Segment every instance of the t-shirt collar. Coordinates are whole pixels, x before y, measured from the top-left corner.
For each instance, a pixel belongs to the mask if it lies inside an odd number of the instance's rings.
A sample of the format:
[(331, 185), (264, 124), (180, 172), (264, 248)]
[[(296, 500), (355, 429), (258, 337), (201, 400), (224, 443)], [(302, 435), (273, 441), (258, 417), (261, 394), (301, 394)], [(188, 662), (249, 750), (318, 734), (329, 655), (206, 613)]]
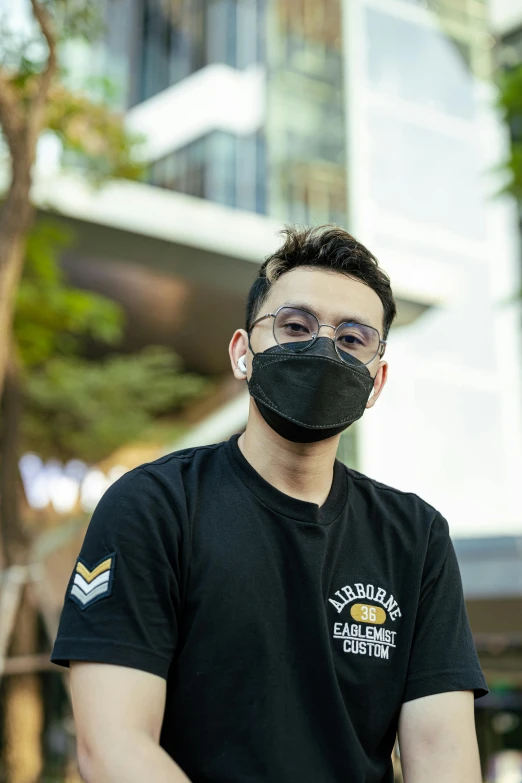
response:
[(324, 525), (332, 523), (340, 514), (348, 500), (348, 487), (347, 472), (343, 464), (336, 459), (334, 463), (333, 481), (328, 497), (322, 506), (295, 498), (282, 492), (267, 481), (255, 470), (242, 453), (238, 445), (239, 434), (234, 434), (225, 445), (227, 454), (238, 477), (253, 493), (261, 501), (267, 506), (283, 516), (306, 522)]

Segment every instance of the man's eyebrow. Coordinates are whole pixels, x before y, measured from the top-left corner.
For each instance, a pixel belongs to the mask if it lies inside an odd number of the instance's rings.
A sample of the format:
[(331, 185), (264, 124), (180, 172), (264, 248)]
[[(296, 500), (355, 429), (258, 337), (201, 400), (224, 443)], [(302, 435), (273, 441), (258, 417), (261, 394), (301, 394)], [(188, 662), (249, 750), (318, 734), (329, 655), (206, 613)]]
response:
[[(336, 325), (341, 323), (350, 322), (360, 323), (361, 324), (376, 328), (370, 321), (368, 318), (355, 314), (348, 316), (343, 316), (336, 320)], [(304, 302), (296, 300), (291, 300), (284, 302), (281, 306), (288, 306), (303, 309), (313, 313), (322, 322), (319, 316), (311, 306)]]

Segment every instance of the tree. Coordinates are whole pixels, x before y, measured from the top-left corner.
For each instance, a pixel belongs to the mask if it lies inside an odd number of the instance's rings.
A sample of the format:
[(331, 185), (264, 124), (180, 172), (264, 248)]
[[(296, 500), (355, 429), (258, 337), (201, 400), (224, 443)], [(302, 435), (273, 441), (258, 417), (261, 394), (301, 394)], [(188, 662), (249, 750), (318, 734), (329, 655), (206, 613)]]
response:
[[(29, 240), (36, 216), (30, 199), (38, 139), (44, 131), (52, 132), (60, 142), (68, 160), (73, 160), (97, 185), (111, 177), (138, 178), (142, 167), (135, 163), (135, 149), (140, 140), (126, 132), (122, 117), (112, 112), (103, 101), (92, 100), (88, 94), (69, 89), (66, 71), (60, 67), (61, 44), (78, 36), (93, 42), (100, 31), (98, 3), (81, 0), (31, 0), (33, 30), (27, 35), (8, 34), (5, 24), (0, 29), (0, 125), (3, 143), (8, 151), (9, 182), (0, 214), (0, 392), (3, 409), (2, 456), (0, 497), (3, 540), (7, 544), (0, 567), (26, 563), (29, 543), (20, 522), (16, 506), (17, 466), (17, 446), (21, 422), (22, 386), (29, 401), (31, 380), (43, 368), (43, 356), (59, 345), (63, 357), (74, 353), (70, 335), (90, 334), (109, 341), (121, 331), (121, 314), (110, 303), (63, 286), (45, 253), (34, 252), (34, 243), (42, 242), (42, 233), (35, 232)], [(41, 765), (40, 750), (41, 705), (38, 682), (31, 669), (27, 673), (8, 678), (3, 715), (10, 783), (27, 783), (36, 779)], [(27, 590), (12, 593), (16, 605), (20, 603), (19, 617), (11, 643), (11, 654), (31, 657), (37, 650), (38, 636), (35, 604)], [(46, 311), (49, 320), (45, 323), (43, 307), (39, 327), (30, 334), (21, 317), (14, 332), (15, 311), (38, 310), (36, 285), (44, 284), (53, 289), (52, 307)], [(46, 400), (41, 382), (35, 386), (34, 399)], [(0, 584), (2, 591), (17, 585), (7, 577)], [(20, 573), (14, 565), (3, 572), (3, 576)], [(32, 257), (35, 265), (24, 270), (24, 262)], [(106, 334), (95, 333), (101, 323)], [(0, 650), (0, 663), (7, 650)]]
[[(7, 375), (3, 398), (2, 458), (0, 466), (0, 507), (3, 519), (2, 540), (8, 562), (22, 562), (31, 542), (30, 531), (24, 526), (19, 509), (18, 455), (30, 448), (44, 457), (75, 458), (96, 462), (108, 456), (119, 446), (142, 435), (159, 415), (177, 411), (206, 388), (206, 382), (199, 376), (182, 372), (179, 358), (169, 349), (152, 346), (136, 355), (122, 355), (115, 352), (123, 334), (124, 320), (120, 307), (104, 297), (77, 289), (66, 282), (59, 266), (59, 252), (72, 241), (71, 232), (58, 223), (45, 220), (35, 225), (27, 241), (26, 258), (15, 310), (13, 340), (18, 364), (16, 376)], [(7, 691), (11, 699), (4, 714), (9, 718), (6, 733), (9, 739), (10, 777), (25, 780), (24, 764), (28, 775), (39, 767), (40, 700), (37, 680), (32, 673), (9, 679)], [(22, 656), (36, 652), (35, 609), (26, 602), (13, 641), (12, 652)], [(85, 338), (111, 346), (113, 351), (102, 361), (85, 359)], [(28, 742), (28, 732), (25, 724), (28, 711), (34, 716), (32, 742)]]
[(522, 204), (522, 64), (517, 67), (506, 69), (499, 74), (498, 81), (500, 90), (498, 105), (510, 130), (511, 136), (510, 154), (506, 164), (509, 178), (505, 189), (513, 195)]
[(0, 443), (0, 491), (1, 549), (6, 563), (23, 562), (28, 542), (19, 512), (19, 486), (18, 461), (20, 454), (20, 440), (24, 419), (22, 405), (25, 387), (36, 369), (44, 367), (54, 354), (67, 356), (79, 348), (78, 342), (84, 335), (113, 344), (120, 338), (123, 325), (122, 314), (117, 306), (108, 300), (67, 286), (62, 279), (57, 257), (58, 251), (72, 240), (72, 235), (56, 223), (44, 222), (34, 227), (27, 240), (24, 269), (15, 304), (14, 331), (2, 398), (2, 423)]
[[(171, 350), (158, 346), (150, 346), (138, 354), (122, 355), (114, 351), (101, 360), (95, 361), (83, 357), (84, 340), (89, 338), (116, 348), (122, 337), (124, 322), (120, 307), (104, 297), (69, 286), (63, 278), (58, 259), (60, 249), (71, 241), (71, 233), (59, 224), (46, 220), (36, 225), (27, 243), (27, 258), (18, 296), (14, 322), (14, 335), (21, 368), (20, 378), (24, 412), (20, 436), (23, 451), (34, 450), (43, 457), (78, 458), (93, 463), (104, 459), (120, 446), (141, 436), (159, 415), (175, 413), (207, 387), (206, 381), (198, 375), (183, 372), (179, 358)], [(9, 451), (16, 454), (15, 444)]]
[(25, 387), (26, 407), (22, 435), (24, 442), (42, 456), (60, 457), (64, 459), (79, 458), (92, 463), (108, 457), (116, 448), (137, 438), (150, 426), (155, 417), (178, 411), (206, 387), (205, 381), (197, 375), (182, 373), (178, 357), (171, 350), (158, 346), (150, 346), (137, 355), (110, 355), (98, 363), (78, 358), (53, 358), (40, 370), (31, 374)]
[(69, 39), (79, 36), (91, 41), (101, 32), (97, 3), (86, 3), (79, 0), (30, 0), (35, 26), (35, 32), (25, 38), (4, 33), (2, 42), (2, 60), (0, 64), (0, 124), (9, 153), (10, 181), (0, 217), (0, 394), (9, 364), (12, 345), (12, 326), (16, 296), (22, 274), (27, 238), (35, 216), (30, 197), (37, 142), (43, 131), (50, 130), (59, 138), (65, 150), (71, 151), (98, 180), (114, 176), (136, 178), (142, 169), (134, 162), (136, 146), (140, 140), (126, 132), (121, 117), (113, 113), (103, 103), (91, 101), (88, 96), (71, 91), (67, 86), (66, 74), (59, 67), (60, 44)]
[[(0, 216), (0, 395), (10, 415), (4, 417), (2, 475), (0, 479), (4, 492), (0, 492), (0, 511), (5, 541), (11, 541), (11, 553), (0, 552), (0, 561), (12, 562), (15, 550), (23, 561), (25, 549), (22, 532), (14, 512), (17, 467), (11, 456), (16, 452), (10, 446), (19, 432), (20, 406), (20, 360), (13, 336), (13, 320), (25, 259), (32, 255), (26, 252), (34, 217), (30, 196), (37, 142), (43, 131), (53, 133), (61, 144), (65, 159), (72, 161), (97, 185), (112, 177), (137, 178), (142, 174), (142, 166), (135, 162), (137, 147), (141, 140), (127, 132), (121, 116), (111, 111), (105, 99), (107, 91), (102, 92), (102, 100), (92, 100), (87, 93), (70, 89), (68, 75), (60, 65), (60, 52), (63, 44), (77, 37), (92, 41), (101, 33), (100, 8), (97, 2), (87, 4), (78, 0), (30, 0), (34, 27), (26, 34), (11, 34), (2, 29), (0, 72), (0, 124), (9, 154), (11, 179)], [(69, 308), (70, 318), (87, 317), (95, 300), (82, 293), (62, 290), (61, 310)], [(99, 300), (97, 306), (102, 308), (104, 317), (92, 319), (93, 337), (109, 337), (95, 333), (95, 323), (105, 324), (104, 328), (115, 330), (118, 326), (109, 318), (110, 305)], [(28, 279), (20, 306), (39, 299), (38, 285), (32, 289)], [(44, 341), (57, 332), (50, 323), (47, 333), (40, 327), (39, 339)], [(43, 235), (34, 234), (32, 242), (41, 241)], [(59, 309), (55, 307), (54, 316), (61, 317)], [(36, 347), (40, 352), (46, 347), (41, 344)], [(63, 328), (61, 341), (67, 339)]]
[[(518, 202), (520, 226), (522, 230), (522, 64), (515, 67), (509, 67), (499, 72), (497, 78), (499, 90), (498, 106), (501, 112), (510, 132), (510, 144), (509, 155), (502, 168), (506, 171), (508, 178), (503, 191), (512, 194)], [(522, 286), (518, 293), (518, 298), (522, 301)]]
[[(31, 539), (19, 512), (20, 484), (18, 465), (23, 417), (24, 388), (34, 369), (43, 366), (58, 350), (68, 355), (78, 348), (81, 335), (92, 334), (111, 343), (119, 339), (123, 321), (121, 312), (112, 302), (69, 287), (63, 282), (57, 263), (57, 249), (71, 238), (58, 227), (44, 224), (33, 228), (26, 244), (26, 260), (18, 291), (9, 363), (2, 398), (2, 411), (0, 481), (1, 540), (5, 565), (22, 564), (3, 570), (1, 587), (4, 592), (10, 588), (10, 576), (27, 562)], [(34, 780), (40, 768), (40, 733), (42, 722), (42, 706), (39, 681), (33, 672), (28, 671), (17, 676), (10, 676), (5, 684), (4, 733), (7, 745), (4, 757), (8, 767), (8, 779), (16, 783)], [(11, 628), (4, 637), (0, 657), (10, 651), (11, 656), (31, 656), (38, 652), (38, 613), (33, 592), (15, 582), (11, 584), (11, 601), (16, 606), (10, 617)], [(9, 649), (5, 645), (9, 637)]]

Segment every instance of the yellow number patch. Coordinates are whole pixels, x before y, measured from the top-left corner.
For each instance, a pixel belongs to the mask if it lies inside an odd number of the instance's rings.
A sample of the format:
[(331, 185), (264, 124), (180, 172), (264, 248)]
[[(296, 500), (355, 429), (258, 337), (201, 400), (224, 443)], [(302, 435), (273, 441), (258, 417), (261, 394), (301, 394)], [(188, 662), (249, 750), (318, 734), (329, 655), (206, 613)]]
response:
[(354, 604), (351, 608), (350, 612), (353, 619), (359, 621), (375, 624), (383, 624), (386, 620), (386, 613), (384, 609), (379, 607), (363, 604)]

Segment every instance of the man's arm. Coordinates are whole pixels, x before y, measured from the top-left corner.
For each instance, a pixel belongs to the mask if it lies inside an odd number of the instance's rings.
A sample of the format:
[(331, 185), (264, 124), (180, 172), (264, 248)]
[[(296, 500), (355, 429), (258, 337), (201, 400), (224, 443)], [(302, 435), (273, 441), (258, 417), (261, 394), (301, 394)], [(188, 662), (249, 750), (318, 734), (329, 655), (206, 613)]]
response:
[(166, 682), (159, 676), (128, 667), (96, 663), (71, 661), (71, 687), (74, 715), (77, 732), (77, 748), (80, 771), (85, 783), (142, 783), (149, 780), (159, 783), (191, 783), (183, 772), (158, 744), (165, 706)]
[(427, 696), (409, 701), (403, 704), (399, 721), (399, 742), (402, 766), (405, 783), (481, 783), (481, 773), (474, 717), (474, 700), (472, 691), (456, 691)]

